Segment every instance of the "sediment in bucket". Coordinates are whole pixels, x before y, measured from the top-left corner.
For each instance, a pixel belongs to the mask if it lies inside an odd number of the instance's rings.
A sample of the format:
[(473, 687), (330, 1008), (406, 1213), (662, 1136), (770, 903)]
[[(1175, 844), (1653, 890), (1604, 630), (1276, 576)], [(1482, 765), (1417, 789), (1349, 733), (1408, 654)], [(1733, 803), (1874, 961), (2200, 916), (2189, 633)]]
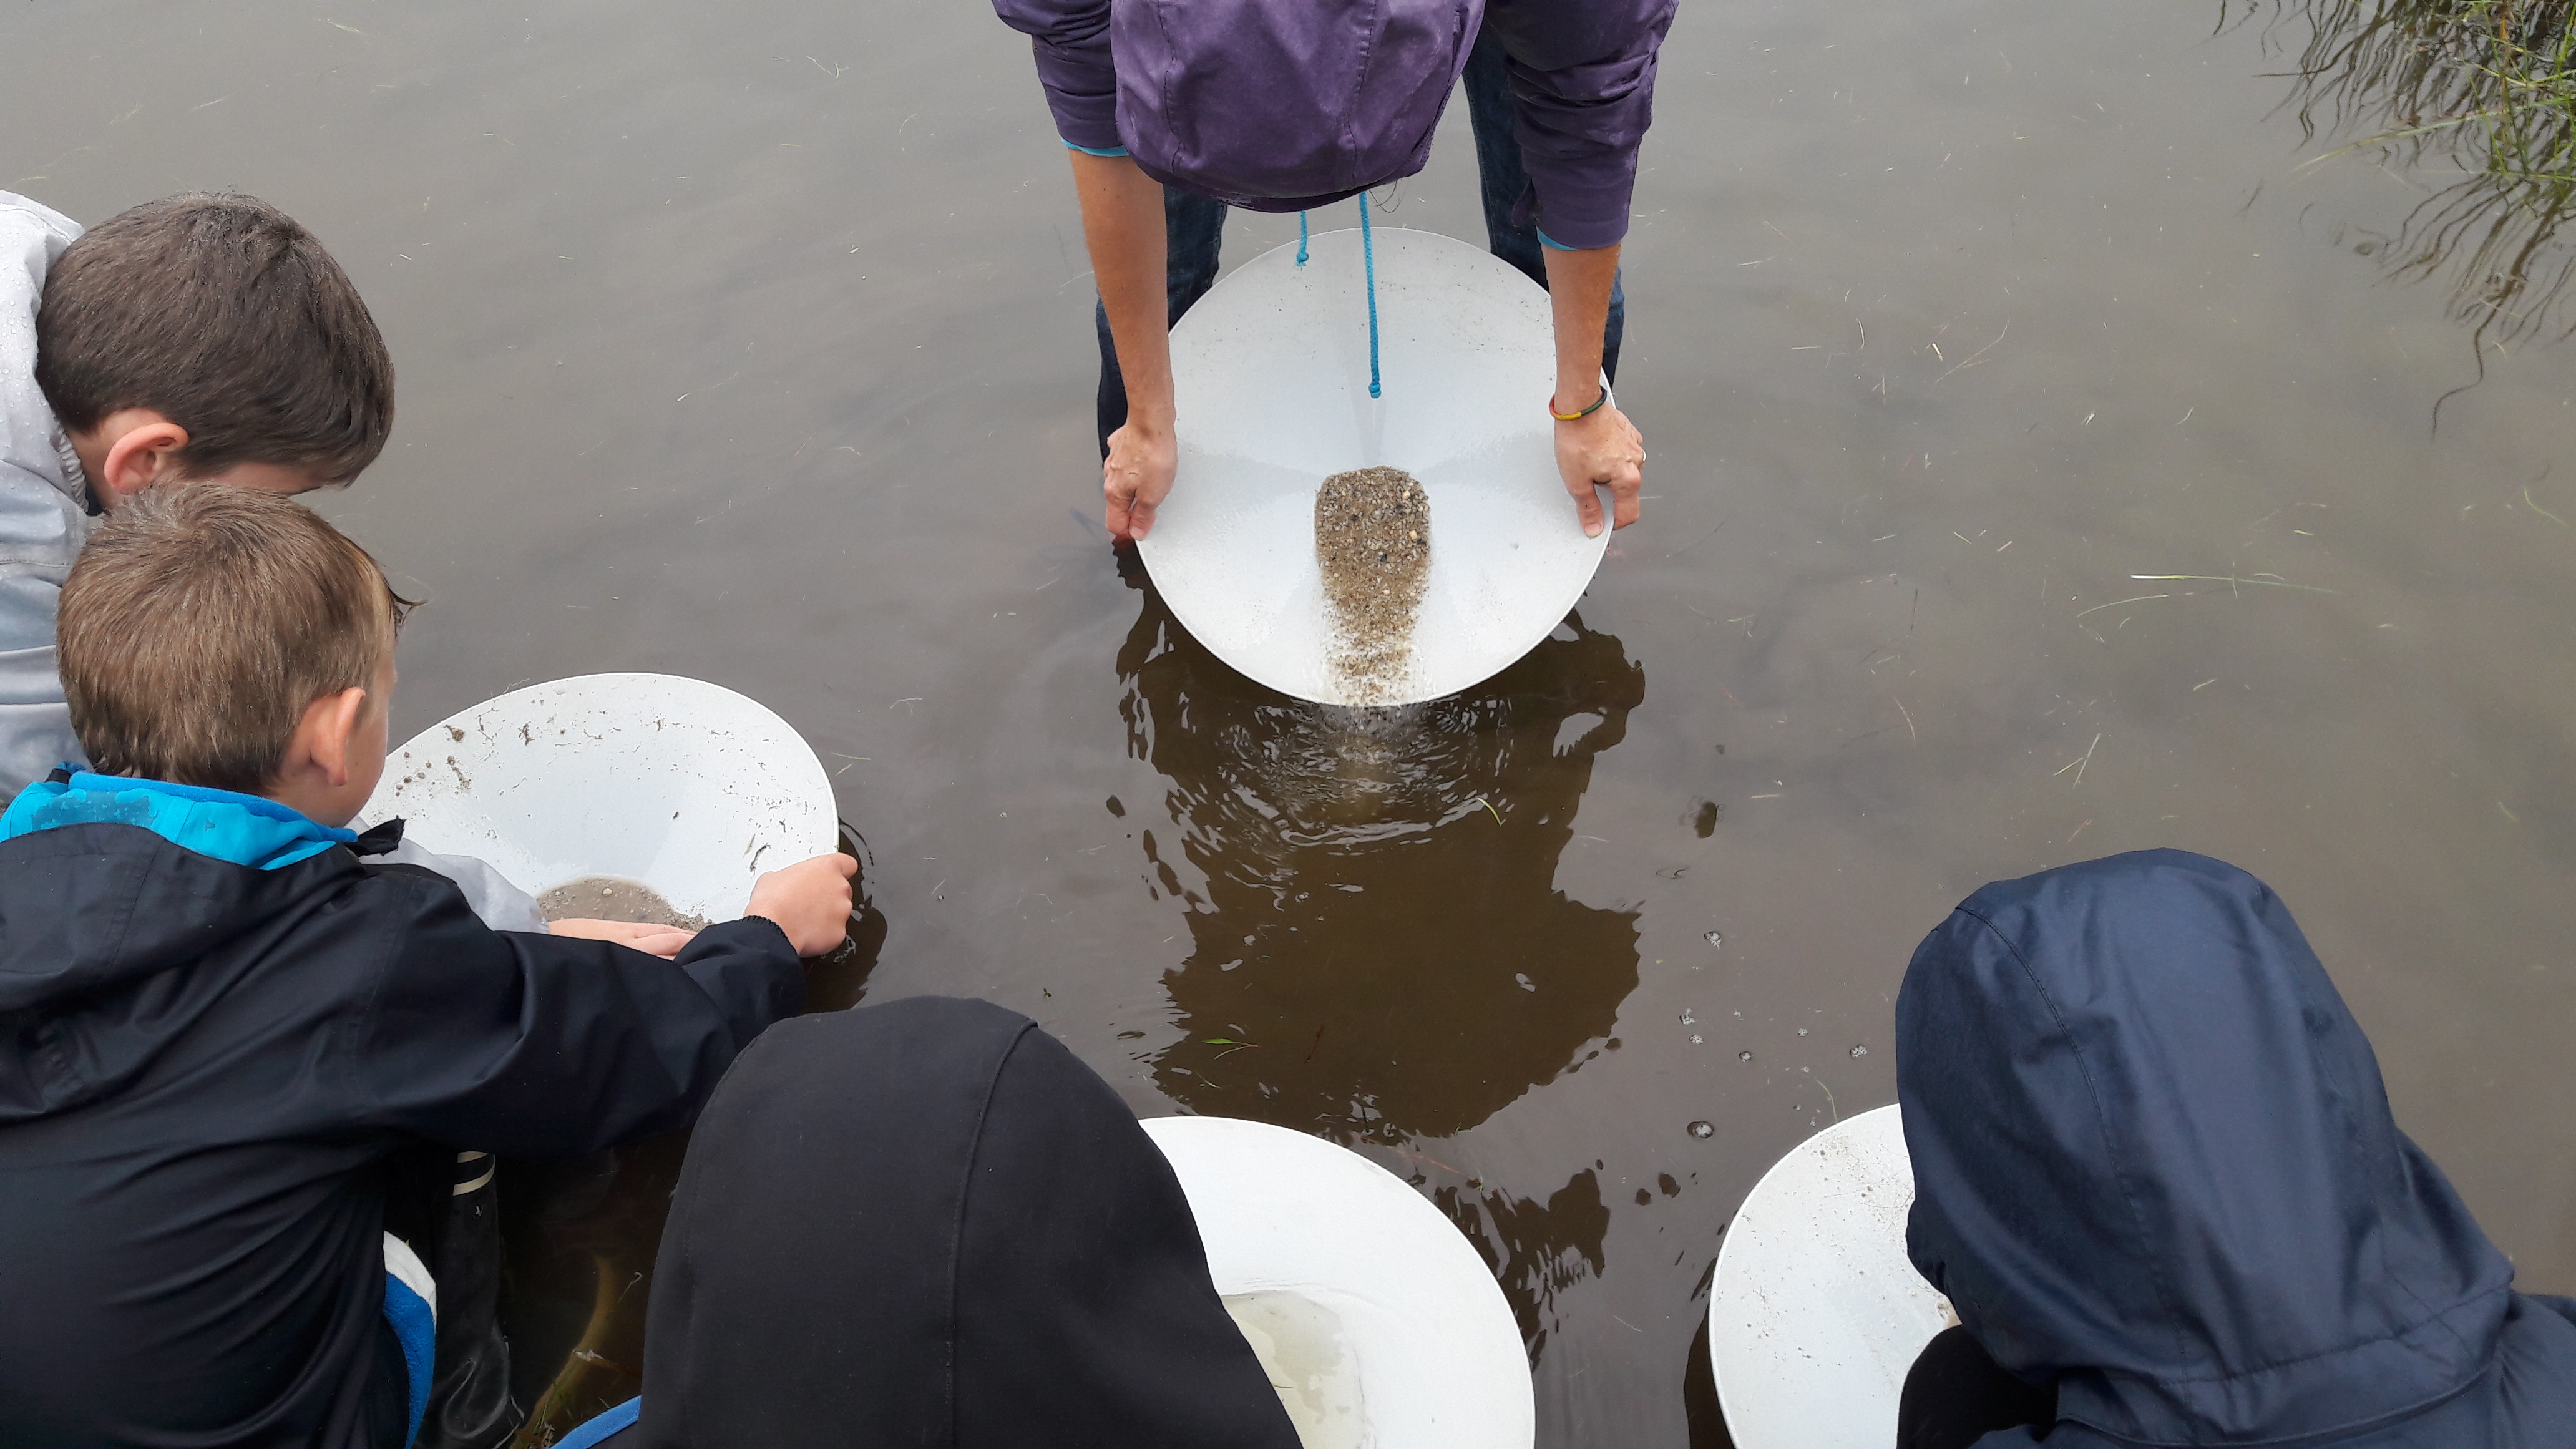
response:
[(1363, 1449), (1370, 1441), (1364, 1388), (1344, 1324), (1328, 1304), (1292, 1291), (1270, 1290), (1226, 1296), (1222, 1303), (1260, 1359), (1298, 1434), (1301, 1449)]
[(703, 930), (709, 923), (705, 917), (679, 911), (645, 883), (608, 876), (587, 876), (550, 888), (538, 895), (538, 906), (545, 920), (585, 919), (672, 926), (690, 930)]
[(1431, 548), (1428, 501), (1420, 484), (1400, 469), (1379, 466), (1338, 473), (1323, 480), (1315, 501), (1315, 547), (1333, 632), (1330, 648), (1335, 671), (1354, 700), (1371, 704), (1393, 691), (1403, 678), (1412, 653), (1414, 627), (1428, 572)]

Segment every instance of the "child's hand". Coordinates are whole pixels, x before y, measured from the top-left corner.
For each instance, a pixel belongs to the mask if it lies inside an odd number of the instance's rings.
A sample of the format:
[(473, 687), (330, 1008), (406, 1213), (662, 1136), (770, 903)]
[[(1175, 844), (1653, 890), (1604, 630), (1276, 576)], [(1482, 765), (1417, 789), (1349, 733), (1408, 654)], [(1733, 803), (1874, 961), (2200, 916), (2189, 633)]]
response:
[(680, 927), (659, 924), (629, 923), (587, 918), (571, 918), (549, 922), (549, 933), (568, 937), (609, 941), (665, 958), (673, 957), (693, 939), (695, 933)]
[(857, 860), (838, 852), (818, 856), (758, 877), (744, 915), (764, 918), (779, 926), (801, 958), (819, 956), (838, 948), (846, 937), (848, 919), (854, 901), (850, 879), (857, 870)]

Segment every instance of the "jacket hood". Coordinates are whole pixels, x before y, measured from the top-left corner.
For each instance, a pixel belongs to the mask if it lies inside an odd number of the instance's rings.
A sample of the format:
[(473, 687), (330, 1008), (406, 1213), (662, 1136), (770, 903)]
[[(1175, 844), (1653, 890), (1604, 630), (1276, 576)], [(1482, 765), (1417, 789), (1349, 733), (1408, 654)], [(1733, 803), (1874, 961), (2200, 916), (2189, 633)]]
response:
[(52, 828), (78, 824), (117, 823), (137, 825), (196, 853), (263, 870), (274, 870), (359, 839), (355, 831), (322, 825), (286, 806), (264, 798), (197, 786), (81, 772), (31, 784), (0, 817), (0, 841)]
[(1988, 885), (1967, 900), (1915, 952), (1897, 1006), (1898, 1087), (1917, 1194), (1907, 1231), (1911, 1259), (2002, 1366), (2033, 1380), (2057, 1376), (2059, 1415), (2122, 1443), (2170, 1445), (2336, 1442), (2458, 1396), (2490, 1368), (2513, 1298), (2511, 1265), (2487, 1240), (2438, 1168), (2395, 1127), (2372, 1050), (2281, 901), (2252, 875), (2204, 856), (2153, 850)]
[(1444, 106), (1462, 72), (1483, 16), (1483, 0), (1370, 0), (1366, 3), (1263, 0), (1125, 0), (1110, 7), (1110, 40), (1116, 59), (1118, 133), (1140, 169), (1158, 181), (1250, 209), (1275, 212), (1309, 209), (1421, 171)]
[(358, 839), (351, 831), (321, 825), (274, 801), (222, 791), (143, 780), (57, 772), (57, 778), (29, 785), (0, 816), (0, 1013), (37, 1009), (177, 966), (223, 943), (259, 920), (273, 898), (262, 878)]
[(1218, 1299), (1188, 1204), (1169, 1164), (1107, 1084), (1026, 1018), (989, 1003), (924, 997), (779, 1022), (738, 1058), (697, 1123), (661, 1242), (649, 1303), (640, 1425), (614, 1442), (660, 1449), (745, 1445), (800, 1449), (856, 1444), (1011, 1449), (1027, 1445), (1119, 1445), (1129, 1449), (1296, 1449), (1298, 1439), (1264, 1370)]

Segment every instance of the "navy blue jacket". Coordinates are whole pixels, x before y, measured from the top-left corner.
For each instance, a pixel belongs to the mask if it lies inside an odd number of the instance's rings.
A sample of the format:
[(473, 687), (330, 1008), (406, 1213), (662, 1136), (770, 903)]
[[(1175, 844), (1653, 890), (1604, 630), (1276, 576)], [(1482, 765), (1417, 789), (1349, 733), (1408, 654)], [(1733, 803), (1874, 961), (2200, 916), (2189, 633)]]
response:
[[(2395, 1127), (2372, 1050), (2281, 901), (2253, 876), (2205, 856), (2154, 850), (1988, 885), (1966, 901), (1915, 953), (1897, 1005), (1898, 1084), (1917, 1194), (1908, 1228), (1911, 1258), (2000, 1365), (2034, 1382), (2056, 1378), (2059, 1421), (2044, 1437), (2048, 1449), (2217, 1444), (2333, 1449), (2508, 1449), (2576, 1442), (2576, 1303), (2516, 1294), (2511, 1265), (2482, 1233), (2438, 1168)], [(2035, 1430), (1990, 1433), (1980, 1449), (2040, 1443)]]
[(73, 823), (0, 841), (0, 1443), (12, 1446), (399, 1446), (406, 1412), (402, 1358), (381, 1316), (383, 1188), (394, 1154), (422, 1142), (532, 1156), (581, 1153), (688, 1124), (742, 1045), (801, 1002), (802, 974), (780, 929), (760, 919), (713, 926), (671, 963), (607, 943), (486, 930), (448, 880), (412, 866), (370, 866), (331, 840), (246, 865), (181, 847), (143, 823), (144, 796), (131, 796), (137, 823)]

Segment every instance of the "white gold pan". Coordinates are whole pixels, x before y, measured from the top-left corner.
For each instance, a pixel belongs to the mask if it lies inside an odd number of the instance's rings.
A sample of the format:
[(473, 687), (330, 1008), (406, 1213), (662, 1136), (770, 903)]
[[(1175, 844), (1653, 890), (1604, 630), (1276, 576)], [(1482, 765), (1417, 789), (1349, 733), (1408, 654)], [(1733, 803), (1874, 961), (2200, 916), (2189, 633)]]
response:
[(530, 686), (467, 709), (414, 737), (393, 754), (361, 820), (406, 819), (406, 837), (435, 852), (479, 857), (532, 895), (590, 875), (640, 880), (682, 913), (719, 921), (740, 915), (757, 874), (834, 850), (839, 829), (829, 780), (811, 749), (787, 723), (752, 699), (701, 680), (654, 674), (601, 674)]
[(1306, 1449), (1529, 1449), (1534, 1437), (1534, 1399), (1525, 1352), (1512, 1311), (1482, 1257), (1450, 1221), (1411, 1187), (1357, 1154), (1314, 1137), (1263, 1123), (1216, 1117), (1166, 1117), (1142, 1123), (1170, 1161), (1191, 1205), (1217, 1289), (1268, 1369)]
[[(1591, 582), (1609, 535), (1587, 538), (1557, 470), (1548, 404), (1554, 387), (1553, 333), (1547, 293), (1484, 249), (1432, 233), (1383, 227), (1373, 233), (1383, 398), (1369, 397), (1369, 329), (1360, 232), (1317, 233), (1303, 268), (1291, 244), (1248, 261), (1198, 301), (1172, 334), (1179, 456), (1176, 483), (1139, 552), (1179, 622), (1223, 661), (1258, 682), (1299, 698), (1339, 704), (1397, 704), (1437, 698), (1473, 686), (1521, 658), (1562, 621)], [(1429, 496), (1433, 548), (1409, 672), (1382, 695), (1355, 699), (1330, 665), (1331, 633), (1313, 540), (1313, 498), (1330, 474), (1383, 463), (1412, 473)]]
[(1905, 1224), (1914, 1193), (1898, 1107), (1891, 1104), (1840, 1122), (1795, 1147), (1759, 1180), (1726, 1232), (1714, 1277), (1709, 1315), (1711, 1365), (1730, 1433), (1738, 1449), (1884, 1449), (1895, 1442), (1900, 1390), (1914, 1359), (1933, 1336), (1955, 1320), (1946, 1301), (1913, 1268), (1905, 1248)]

